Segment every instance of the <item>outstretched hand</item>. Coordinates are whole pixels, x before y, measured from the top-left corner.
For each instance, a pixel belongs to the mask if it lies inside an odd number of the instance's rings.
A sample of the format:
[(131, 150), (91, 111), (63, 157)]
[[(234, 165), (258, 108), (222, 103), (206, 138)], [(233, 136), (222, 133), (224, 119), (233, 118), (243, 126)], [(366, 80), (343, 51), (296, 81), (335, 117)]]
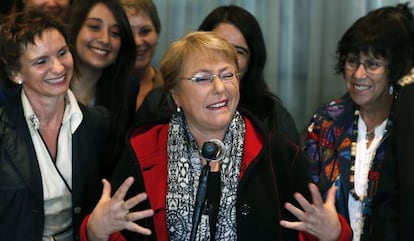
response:
[(153, 210), (149, 209), (143, 211), (133, 212), (129, 212), (130, 209), (146, 199), (147, 197), (146, 193), (141, 193), (127, 200), (124, 200), (128, 190), (134, 182), (134, 177), (128, 177), (118, 189), (111, 199), (111, 185), (107, 180), (103, 179), (102, 182), (104, 186), (101, 198), (91, 214), (88, 221), (87, 226), (88, 239), (93, 241), (98, 240), (107, 240), (112, 233), (125, 229), (146, 235), (150, 235), (152, 231), (133, 222), (153, 215)]
[(315, 184), (310, 184), (309, 187), (312, 197), (313, 204), (309, 203), (301, 194), (295, 192), (294, 196), (302, 208), (301, 210), (290, 203), (285, 203), (285, 208), (297, 217), (301, 221), (293, 222), (284, 220), (280, 221), (280, 225), (286, 228), (294, 229), (300, 231), (304, 231), (309, 233), (316, 237), (321, 241), (333, 241), (338, 240), (341, 232), (341, 226), (335, 206), (335, 198), (336, 186), (329, 189), (325, 203), (324, 203), (318, 188)]

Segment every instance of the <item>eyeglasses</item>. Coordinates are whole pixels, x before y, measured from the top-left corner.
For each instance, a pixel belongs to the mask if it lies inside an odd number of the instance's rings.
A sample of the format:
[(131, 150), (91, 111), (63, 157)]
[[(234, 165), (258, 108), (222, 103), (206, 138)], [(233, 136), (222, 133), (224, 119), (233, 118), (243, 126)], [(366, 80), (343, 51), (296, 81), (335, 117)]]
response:
[(182, 80), (180, 79), (190, 80), (195, 83), (201, 85), (205, 85), (213, 82), (214, 78), (217, 77), (224, 82), (234, 80), (235, 77), (239, 77), (240, 75), (240, 73), (228, 72), (224, 72), (217, 74), (213, 74), (206, 72), (198, 72), (200, 73), (196, 73), (193, 77), (184, 77), (179, 79)]
[(364, 69), (368, 74), (375, 75), (383, 74), (385, 72), (386, 66), (383, 62), (378, 61), (371, 59), (366, 59), (362, 62), (360, 62), (358, 58), (347, 58), (345, 61), (344, 67), (346, 70), (353, 71), (357, 70), (361, 64), (363, 65)]

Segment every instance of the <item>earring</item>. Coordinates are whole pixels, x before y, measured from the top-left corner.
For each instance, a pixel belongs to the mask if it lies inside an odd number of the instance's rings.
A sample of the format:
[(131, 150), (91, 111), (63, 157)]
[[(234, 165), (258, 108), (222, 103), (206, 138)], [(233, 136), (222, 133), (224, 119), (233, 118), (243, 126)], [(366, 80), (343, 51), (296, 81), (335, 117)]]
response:
[(181, 109), (178, 105), (176, 110), (179, 114), (181, 111)]
[(389, 89), (388, 91), (389, 95), (393, 95), (394, 90), (392, 84), (391, 86), (390, 84)]
[(17, 81), (19, 85), (22, 85), (23, 81), (24, 80), (20, 79)]

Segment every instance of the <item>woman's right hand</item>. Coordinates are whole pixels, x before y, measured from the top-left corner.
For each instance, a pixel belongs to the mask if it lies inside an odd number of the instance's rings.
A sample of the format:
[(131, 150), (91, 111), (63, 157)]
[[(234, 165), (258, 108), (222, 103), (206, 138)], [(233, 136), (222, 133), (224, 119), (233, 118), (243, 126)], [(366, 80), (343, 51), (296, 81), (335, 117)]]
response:
[(128, 190), (134, 182), (134, 177), (128, 177), (111, 198), (111, 185), (107, 180), (103, 179), (102, 181), (104, 185), (102, 195), (98, 203), (95, 207), (89, 218), (87, 225), (87, 230), (88, 240), (93, 241), (104, 240), (108, 240), (109, 236), (113, 233), (126, 229), (130, 231), (140, 233), (144, 235), (151, 235), (151, 230), (138, 225), (134, 221), (149, 217), (153, 215), (153, 210), (149, 209), (130, 213), (129, 210), (146, 199), (147, 197), (146, 193), (141, 193), (127, 200), (124, 200)]

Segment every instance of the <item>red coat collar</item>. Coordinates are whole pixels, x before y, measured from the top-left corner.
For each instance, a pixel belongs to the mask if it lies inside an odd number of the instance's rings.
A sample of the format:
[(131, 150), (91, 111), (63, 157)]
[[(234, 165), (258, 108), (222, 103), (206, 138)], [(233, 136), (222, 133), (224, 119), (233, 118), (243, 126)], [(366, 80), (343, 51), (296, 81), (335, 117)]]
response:
[[(153, 127), (144, 132), (137, 132), (132, 135), (130, 141), (133, 148), (139, 161), (144, 180), (146, 190), (151, 207), (154, 211), (154, 223), (157, 240), (162, 241), (168, 241), (168, 233), (166, 223), (166, 209), (167, 177), (167, 150), (168, 124), (162, 124)], [(240, 171), (240, 179), (242, 178), (247, 168), (255, 159), (263, 147), (263, 137), (254, 128), (252, 123), (248, 118), (244, 118), (246, 129), (245, 143)]]

